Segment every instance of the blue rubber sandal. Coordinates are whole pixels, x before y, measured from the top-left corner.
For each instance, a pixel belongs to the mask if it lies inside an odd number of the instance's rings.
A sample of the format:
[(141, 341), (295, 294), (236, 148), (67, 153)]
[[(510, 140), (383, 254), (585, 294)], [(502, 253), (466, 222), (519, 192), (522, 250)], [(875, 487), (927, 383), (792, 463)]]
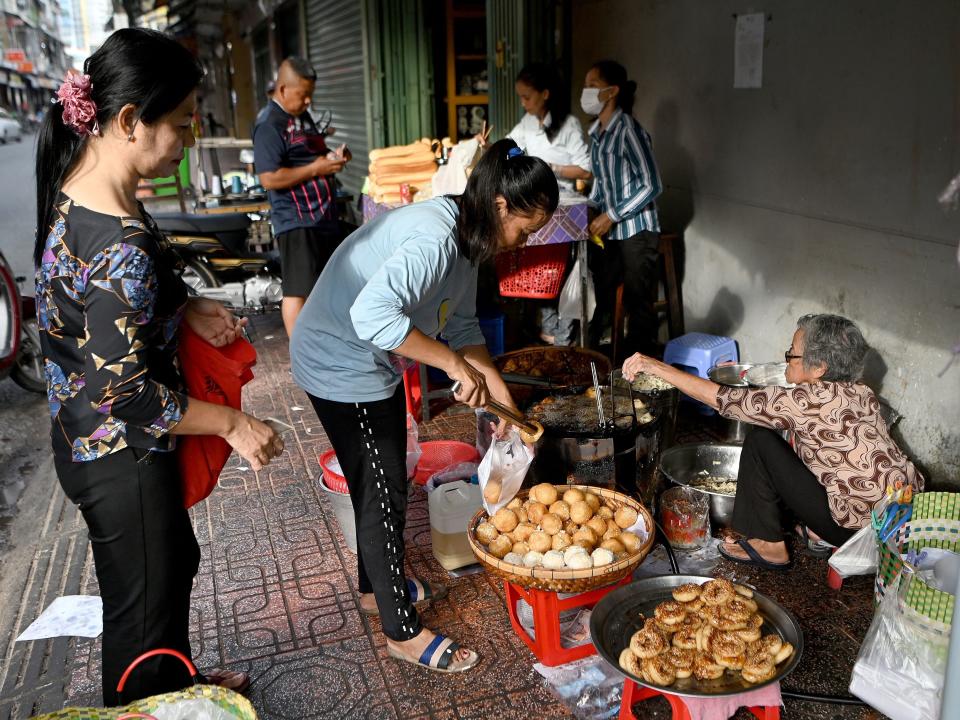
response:
[(740, 538), (733, 543), (740, 547), (748, 556), (748, 558), (742, 558), (728, 553), (724, 548), (722, 544), (718, 546), (718, 551), (724, 558), (737, 563), (755, 566), (770, 570), (789, 570), (792, 566), (792, 560), (789, 560), (785, 563), (777, 563), (771, 562), (763, 558), (753, 547), (746, 538)]
[[(415, 606), (419, 606), (435, 600), (440, 600), (446, 597), (449, 591), (446, 586), (438, 583), (433, 585), (422, 579), (416, 578), (407, 578), (407, 585), (410, 595), (411, 601)], [(366, 609), (361, 606), (360, 609), (361, 614), (370, 617), (379, 616), (379, 608)]]
[(388, 655), (392, 658), (438, 672), (451, 673), (463, 672), (472, 669), (479, 663), (480, 657), (475, 651), (468, 650), (470, 655), (465, 661), (459, 662), (454, 666), (454, 657), (461, 648), (460, 644), (450, 638), (437, 634), (423, 652), (418, 660), (414, 660), (407, 657), (387, 646)]

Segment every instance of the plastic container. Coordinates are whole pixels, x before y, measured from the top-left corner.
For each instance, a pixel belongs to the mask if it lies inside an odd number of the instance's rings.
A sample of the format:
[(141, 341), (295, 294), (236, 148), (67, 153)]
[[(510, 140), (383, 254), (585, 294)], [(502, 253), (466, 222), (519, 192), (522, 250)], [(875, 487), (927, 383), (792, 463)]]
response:
[(513, 297), (533, 299), (554, 299), (559, 295), (570, 254), (569, 243), (557, 243), (521, 248), (515, 251), (497, 254), (495, 261), (499, 282), (500, 295), (504, 297)]
[(423, 486), (432, 475), (452, 465), (465, 462), (478, 462), (479, 456), (476, 447), (463, 442), (442, 440), (444, 441), (428, 441), (420, 443), (422, 453), (414, 477), (414, 482)]
[(455, 480), (432, 488), (428, 493), (428, 503), (433, 554), (442, 567), (448, 570), (452, 570), (478, 562), (468, 542), (467, 529), (470, 519), (482, 508), (482, 497), (479, 485), (461, 480)]
[(336, 491), (327, 486), (325, 478), (321, 478), (319, 484), (321, 488), (327, 495), (342, 533), (347, 547), (353, 553), (357, 553), (356, 529), (354, 511), (351, 499), (348, 493)]
[(661, 523), (667, 539), (674, 549), (696, 549), (702, 547), (706, 541), (710, 531), (709, 510), (709, 502), (704, 494), (686, 487), (674, 487), (664, 492), (661, 498)]
[(349, 489), (334, 451), (331, 449), (321, 454), (319, 458), (319, 463), (321, 467), (323, 478), (328, 489), (340, 493), (349, 493)]

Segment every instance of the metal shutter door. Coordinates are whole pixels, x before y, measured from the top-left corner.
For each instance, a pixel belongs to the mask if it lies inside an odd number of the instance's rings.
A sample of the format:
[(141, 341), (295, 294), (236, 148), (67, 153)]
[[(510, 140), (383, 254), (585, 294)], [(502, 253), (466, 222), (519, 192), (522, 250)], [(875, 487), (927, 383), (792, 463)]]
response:
[(308, 57), (317, 71), (317, 81), (312, 100), (312, 106), (318, 110), (325, 108), (332, 112), (332, 126), (336, 128), (336, 133), (330, 140), (331, 149), (346, 142), (354, 158), (338, 176), (347, 191), (358, 197), (367, 168), (369, 146), (367, 108), (365, 97), (364, 18), (362, 2), (346, 2), (331, 0), (305, 0)]

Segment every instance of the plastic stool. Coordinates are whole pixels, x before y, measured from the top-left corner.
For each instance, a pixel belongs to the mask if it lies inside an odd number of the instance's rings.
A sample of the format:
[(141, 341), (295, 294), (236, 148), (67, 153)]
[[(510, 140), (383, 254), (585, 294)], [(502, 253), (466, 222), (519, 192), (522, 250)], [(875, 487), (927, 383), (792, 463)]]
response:
[[(535, 589), (525, 589), (508, 581), (504, 582), (507, 608), (514, 630), (543, 665), (555, 666), (593, 655), (597, 651), (590, 641), (572, 648), (562, 648), (560, 634), (560, 612), (579, 607), (591, 608), (609, 592), (632, 581), (630, 573), (616, 583), (561, 600), (557, 593)], [(520, 622), (517, 613), (517, 605), (522, 598), (531, 606), (533, 612), (535, 637), (531, 637)]]
[[(705, 379), (708, 378), (708, 371), (719, 363), (728, 362), (738, 362), (739, 356), (736, 341), (730, 338), (694, 332), (685, 334), (668, 342), (665, 348), (663, 362)], [(697, 403), (702, 414), (711, 415), (716, 411), (701, 403)], [(682, 394), (682, 399), (692, 402), (697, 402)]]
[[(688, 709), (681, 696), (662, 692), (643, 686), (639, 686), (632, 679), (627, 679), (624, 684), (620, 711), (618, 720), (634, 720), (632, 708), (635, 703), (657, 696), (663, 696), (669, 703), (671, 707), (673, 720), (692, 720)], [(780, 706), (773, 707), (748, 707), (747, 710), (760, 720), (780, 720)]]
[(420, 368), (419, 363), (415, 363), (404, 371), (403, 378), (406, 406), (407, 412), (413, 416), (414, 420), (418, 423), (422, 422), (423, 394), (420, 375)]
[[(828, 564), (828, 569), (826, 581), (828, 586), (829, 587), (834, 590), (840, 590), (845, 579), (841, 576)], [(836, 552), (836, 548), (830, 553)]]

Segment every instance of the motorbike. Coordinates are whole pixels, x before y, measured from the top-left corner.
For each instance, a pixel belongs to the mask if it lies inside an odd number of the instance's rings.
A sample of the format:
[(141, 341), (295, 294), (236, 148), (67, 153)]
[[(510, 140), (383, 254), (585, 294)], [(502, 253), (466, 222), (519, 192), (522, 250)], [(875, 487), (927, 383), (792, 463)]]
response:
[(258, 214), (234, 213), (207, 215), (177, 212), (162, 212), (151, 215), (158, 227), (184, 263), (183, 280), (197, 296), (218, 300), (238, 315), (255, 314), (278, 308), (282, 298), (279, 256), (277, 252), (254, 252), (249, 249), (252, 239), (262, 238), (265, 244), (269, 242), (269, 229), (266, 220)]
[(47, 388), (34, 298), (20, 294), (18, 285), (22, 278), (16, 278), (4, 256), (0, 252), (0, 380), (8, 376), (21, 387), (32, 392), (45, 393)]

